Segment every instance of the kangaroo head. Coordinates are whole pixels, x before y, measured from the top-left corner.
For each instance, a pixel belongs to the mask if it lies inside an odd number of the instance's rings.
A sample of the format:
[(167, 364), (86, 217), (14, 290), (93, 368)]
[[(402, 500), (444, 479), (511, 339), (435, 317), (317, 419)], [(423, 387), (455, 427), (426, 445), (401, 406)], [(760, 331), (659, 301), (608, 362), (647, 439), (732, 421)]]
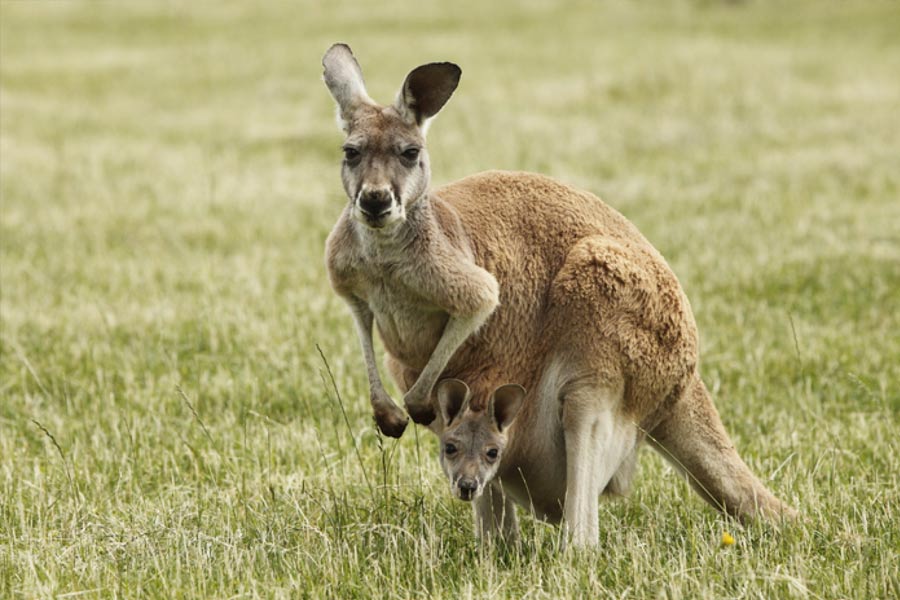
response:
[(472, 394), (465, 383), (456, 379), (444, 379), (436, 385), (436, 393), (444, 423), (444, 429), (440, 436), (441, 447), (440, 462), (443, 470), (450, 481), (451, 491), (458, 498), (469, 501), (479, 497), (498, 471), (507, 439), (508, 429), (518, 413), (525, 395), (525, 389), (516, 384), (507, 384), (499, 387), (487, 398)]
[(348, 45), (335, 43), (323, 56), (324, 80), (337, 104), (339, 124), (346, 136), (343, 146), (342, 181), (350, 201), (352, 218), (368, 228), (383, 229), (405, 220), (409, 208), (426, 193), (430, 180), (430, 170), (425, 141), (428, 120), (439, 112), (457, 87), (461, 73), (460, 67), (451, 63), (433, 63), (419, 66), (408, 74), (393, 104), (382, 106), (373, 101), (366, 92), (360, 67)]

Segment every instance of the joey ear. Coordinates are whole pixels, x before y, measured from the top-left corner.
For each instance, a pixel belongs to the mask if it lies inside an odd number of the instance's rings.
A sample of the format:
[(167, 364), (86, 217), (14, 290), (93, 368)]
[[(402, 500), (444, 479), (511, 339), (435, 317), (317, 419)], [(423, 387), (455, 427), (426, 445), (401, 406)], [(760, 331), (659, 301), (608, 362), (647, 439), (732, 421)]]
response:
[(446, 62), (422, 65), (412, 70), (407, 76), (395, 102), (395, 106), (402, 116), (409, 122), (421, 126), (428, 119), (437, 114), (449, 99), (455, 90), (459, 82), (461, 74), (461, 68), (455, 64)]
[(375, 104), (366, 92), (361, 69), (348, 45), (341, 43), (336, 43), (327, 50), (322, 60), (324, 71), (323, 76), (325, 83), (338, 106), (339, 122), (342, 129), (346, 132), (349, 124), (357, 108), (363, 104)]
[(460, 380), (450, 378), (439, 381), (436, 387), (436, 391), (438, 402), (443, 419), (445, 427), (449, 425), (456, 417), (462, 413), (469, 396), (469, 389), (467, 385)]
[(513, 422), (520, 410), (526, 391), (521, 385), (515, 384), (507, 384), (497, 388), (494, 392), (490, 400), (489, 411), (500, 431), (504, 430)]

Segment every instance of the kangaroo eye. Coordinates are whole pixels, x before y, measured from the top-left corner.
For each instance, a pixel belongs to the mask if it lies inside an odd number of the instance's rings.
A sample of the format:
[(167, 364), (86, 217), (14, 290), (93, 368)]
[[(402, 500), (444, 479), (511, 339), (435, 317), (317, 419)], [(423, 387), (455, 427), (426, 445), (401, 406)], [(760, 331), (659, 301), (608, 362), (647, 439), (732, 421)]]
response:
[(446, 455), (451, 456), (449, 455), (454, 455), (457, 451), (457, 450), (456, 446), (450, 443), (447, 443), (444, 447), (444, 451)]
[(343, 150), (345, 159), (349, 162), (351, 162), (359, 158), (360, 154), (359, 150), (355, 148), (351, 147), (344, 147)]
[(486, 453), (486, 455), (489, 459), (494, 460), (498, 457), (499, 451), (495, 448), (490, 448)]
[(402, 152), (402, 157), (409, 161), (415, 161), (418, 157), (421, 151), (417, 148), (409, 148)]

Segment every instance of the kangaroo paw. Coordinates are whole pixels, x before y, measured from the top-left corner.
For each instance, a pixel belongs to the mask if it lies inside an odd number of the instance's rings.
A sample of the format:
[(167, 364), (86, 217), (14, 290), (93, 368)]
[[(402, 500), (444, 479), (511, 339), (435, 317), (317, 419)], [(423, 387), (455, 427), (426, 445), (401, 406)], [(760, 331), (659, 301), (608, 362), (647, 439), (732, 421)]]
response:
[(398, 407), (395, 406), (390, 409), (375, 412), (374, 419), (379, 429), (384, 435), (395, 438), (400, 438), (404, 432), (409, 420)]
[(432, 406), (429, 403), (425, 402), (420, 404), (406, 404), (407, 411), (414, 422), (421, 425), (426, 426), (430, 424), (435, 419), (436, 414)]

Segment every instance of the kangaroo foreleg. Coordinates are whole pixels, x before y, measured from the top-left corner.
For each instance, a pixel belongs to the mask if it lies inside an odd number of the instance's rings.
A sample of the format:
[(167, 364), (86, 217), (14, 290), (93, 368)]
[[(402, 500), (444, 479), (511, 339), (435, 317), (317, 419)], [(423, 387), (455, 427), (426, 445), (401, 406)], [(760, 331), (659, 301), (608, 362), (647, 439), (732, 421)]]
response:
[(385, 389), (377, 367), (373, 345), (372, 329), (374, 315), (365, 303), (357, 300), (348, 300), (364, 356), (369, 384), (370, 392), (370, 401), (373, 408), (375, 420), (380, 430), (387, 436), (399, 438), (407, 426), (408, 419), (400, 407), (396, 405)]
[(446, 325), (442, 335), (429, 360), (415, 383), (404, 397), (404, 402), (408, 411), (414, 422), (425, 425), (429, 424), (435, 417), (434, 409), (429, 400), (432, 389), (446, 367), (450, 359), (463, 342), (484, 323), (493, 310), (493, 306), (477, 313), (464, 316), (450, 317)]
[(493, 276), (473, 263), (462, 263), (430, 273), (423, 269), (416, 287), (422, 295), (445, 310), (450, 316), (438, 342), (417, 380), (404, 397), (404, 403), (414, 422), (425, 425), (434, 421), (435, 413), (430, 401), (431, 392), (456, 350), (476, 331), (485, 323), (498, 304), (498, 285)]

